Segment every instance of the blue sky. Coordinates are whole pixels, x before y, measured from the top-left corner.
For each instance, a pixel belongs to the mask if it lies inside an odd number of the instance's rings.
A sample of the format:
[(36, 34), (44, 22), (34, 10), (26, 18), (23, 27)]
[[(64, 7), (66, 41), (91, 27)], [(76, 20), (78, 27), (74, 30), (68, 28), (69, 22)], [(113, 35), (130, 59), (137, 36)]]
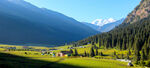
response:
[(140, 2), (140, 0), (24, 0), (31, 3), (41, 8), (45, 8), (55, 11), (59, 12), (75, 19), (81, 22), (91, 22), (96, 19), (104, 19), (113, 18), (117, 20), (122, 19), (120, 18), (125, 18), (129, 12), (130, 13)]

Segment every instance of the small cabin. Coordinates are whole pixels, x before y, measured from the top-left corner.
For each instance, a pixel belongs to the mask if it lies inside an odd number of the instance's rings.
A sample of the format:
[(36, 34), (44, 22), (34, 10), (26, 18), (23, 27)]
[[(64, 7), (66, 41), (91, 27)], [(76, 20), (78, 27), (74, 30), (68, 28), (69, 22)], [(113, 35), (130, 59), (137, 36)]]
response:
[(58, 55), (55, 56), (60, 57), (66, 57), (71, 56), (72, 53), (69, 51), (62, 51), (56, 54)]

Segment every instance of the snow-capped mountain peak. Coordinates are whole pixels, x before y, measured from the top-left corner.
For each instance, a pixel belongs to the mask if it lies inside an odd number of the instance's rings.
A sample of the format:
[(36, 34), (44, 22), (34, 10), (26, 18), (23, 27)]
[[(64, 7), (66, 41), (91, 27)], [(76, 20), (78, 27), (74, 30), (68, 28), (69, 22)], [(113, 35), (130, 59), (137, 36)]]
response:
[(116, 20), (112, 18), (108, 18), (110, 19), (97, 19), (92, 22), (92, 24), (99, 26), (102, 26), (109, 23), (115, 22)]

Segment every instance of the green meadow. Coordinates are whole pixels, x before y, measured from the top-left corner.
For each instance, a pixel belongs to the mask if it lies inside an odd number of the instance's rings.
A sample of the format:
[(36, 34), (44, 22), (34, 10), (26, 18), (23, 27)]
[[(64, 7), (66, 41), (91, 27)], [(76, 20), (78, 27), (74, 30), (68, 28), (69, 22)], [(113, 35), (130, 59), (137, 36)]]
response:
[[(79, 57), (81, 56), (75, 57), (53, 57), (50, 55), (41, 55), (41, 52), (34, 51), (9, 51), (5, 49), (6, 48), (0, 48), (0, 68), (2, 67), (3, 68), (142, 68), (138, 66), (130, 67), (127, 66), (127, 62), (118, 61), (113, 59), (107, 59), (111, 56), (106, 56), (108, 58), (105, 59), (97, 59), (93, 57)], [(106, 50), (103, 49), (99, 49), (100, 52), (101, 50), (104, 54), (111, 55), (115, 50), (117, 53), (118, 54), (122, 54), (122, 53), (124, 54), (128, 51), (119, 51), (114, 49)], [(85, 53), (83, 52), (85, 51), (89, 52), (90, 45), (86, 45), (85, 48), (80, 48), (78, 47), (76, 48), (79, 54)], [(66, 46), (55, 47), (53, 47), (59, 50), (55, 50), (54, 52), (58, 52), (62, 50), (59, 49), (65, 50), (71, 50), (67, 48), (71, 46), (71, 45)], [(52, 47), (34, 47), (30, 46), (33, 48), (38, 49), (49, 49)], [(6, 45), (2, 45), (1, 47), (3, 46), (4, 47), (11, 47), (13, 46)], [(17, 48), (22, 48), (22, 46), (14, 46)], [(25, 52), (29, 53), (27, 54), (25, 54)]]

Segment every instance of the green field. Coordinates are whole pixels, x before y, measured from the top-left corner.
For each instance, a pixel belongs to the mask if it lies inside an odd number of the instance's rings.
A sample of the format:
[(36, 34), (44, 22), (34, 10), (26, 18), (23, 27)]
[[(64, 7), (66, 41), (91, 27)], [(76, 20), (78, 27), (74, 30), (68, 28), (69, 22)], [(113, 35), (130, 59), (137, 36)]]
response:
[(101, 59), (89, 58), (59, 58), (43, 57), (31, 57), (25, 58), (27, 57), (14, 56), (6, 54), (2, 54), (1, 52), (0, 60), (1, 58), (0, 62), (0, 66), (6, 67), (8, 66), (10, 68), (25, 68), (23, 67), (30, 68), (40, 68), (44, 67), (49, 68), (47, 67), (63, 68), (77, 68), (75, 67), (82, 68), (109, 68), (107, 67), (112, 68), (116, 68), (114, 67), (121, 68), (125, 68), (127, 67), (125, 62), (123, 62), (112, 60)]
[[(123, 62), (115, 60), (109, 59), (99, 59), (87, 57), (53, 57), (50, 55), (41, 55), (41, 53), (36, 51), (7, 51), (6, 49), (2, 48), (0, 48), (0, 68), (140, 68), (139, 66), (137, 67), (129, 67), (127, 66), (127, 62)], [(88, 51), (90, 47), (89, 48), (87, 44), (86, 48), (77, 48), (77, 49), (79, 53), (80, 54), (84, 53), (85, 49), (88, 53)], [(99, 49), (99, 51), (103, 51), (105, 54), (109, 54), (113, 53), (114, 49), (109, 50)], [(70, 49), (66, 49), (70, 46), (62, 46), (60, 47), (54, 47), (57, 49), (69, 50)], [(34, 47), (32, 48), (43, 49), (49, 49), (49, 47)], [(116, 50), (118, 54), (121, 53), (126, 53), (126, 51), (122, 51), (120, 52)], [(4, 47), (10, 47), (12, 46), (5, 45), (1, 45)], [(20, 48), (23, 46), (16, 46), (14, 47)], [(31, 54), (26, 55), (25, 52), (29, 53)], [(56, 50), (55, 52), (62, 51), (60, 50)], [(35, 54), (36, 52), (36, 56)]]

